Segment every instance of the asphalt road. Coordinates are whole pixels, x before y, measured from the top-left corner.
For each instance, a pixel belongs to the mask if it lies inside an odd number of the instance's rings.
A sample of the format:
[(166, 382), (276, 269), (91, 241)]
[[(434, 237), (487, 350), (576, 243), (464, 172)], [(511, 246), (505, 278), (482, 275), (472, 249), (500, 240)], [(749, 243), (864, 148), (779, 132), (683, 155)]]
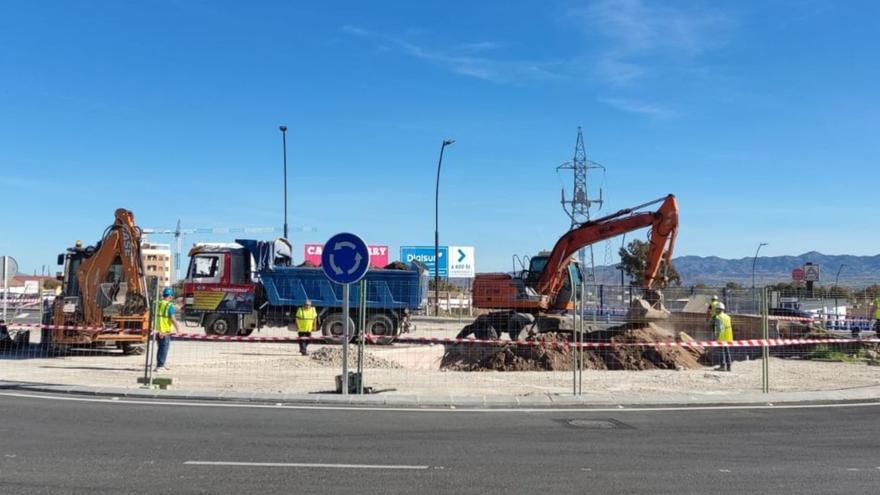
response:
[(395, 493), (750, 493), (876, 493), (880, 482), (880, 433), (877, 406), (800, 409), (572, 412), (407, 412), (293, 409), (289, 407), (253, 408), (179, 406), (23, 398), (0, 394), (0, 494), (60, 493), (355, 493), (359, 495)]

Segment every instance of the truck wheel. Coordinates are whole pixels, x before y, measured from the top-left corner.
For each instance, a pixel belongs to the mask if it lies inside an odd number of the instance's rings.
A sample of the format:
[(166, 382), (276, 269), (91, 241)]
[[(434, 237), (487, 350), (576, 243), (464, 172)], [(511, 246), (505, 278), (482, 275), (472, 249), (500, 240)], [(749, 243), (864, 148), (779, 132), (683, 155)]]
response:
[(229, 336), (235, 335), (237, 332), (237, 318), (230, 316), (211, 316), (206, 321), (204, 327), (205, 333), (210, 335)]
[[(321, 330), (323, 335), (336, 341), (341, 341), (344, 333), (344, 316), (340, 313), (333, 313), (324, 319), (321, 326)], [(349, 329), (351, 333), (350, 338), (353, 339), (356, 334), (356, 327), (353, 320), (349, 317)]]
[(367, 319), (365, 333), (373, 337), (378, 344), (385, 345), (390, 344), (397, 335), (397, 331), (393, 319), (383, 314), (373, 314)]

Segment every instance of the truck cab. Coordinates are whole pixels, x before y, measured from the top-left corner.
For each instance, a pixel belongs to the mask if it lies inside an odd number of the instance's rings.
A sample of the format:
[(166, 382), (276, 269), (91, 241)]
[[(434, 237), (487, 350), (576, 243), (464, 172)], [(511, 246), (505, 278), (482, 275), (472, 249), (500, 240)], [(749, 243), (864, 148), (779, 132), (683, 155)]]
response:
[(250, 335), (258, 325), (255, 304), (257, 300), (258, 285), (253, 279), (253, 268), (255, 263), (250, 253), (238, 243), (195, 244), (189, 254), (190, 260), (184, 285), (184, 302), (182, 316), (184, 321), (201, 325), (208, 334), (225, 335)]

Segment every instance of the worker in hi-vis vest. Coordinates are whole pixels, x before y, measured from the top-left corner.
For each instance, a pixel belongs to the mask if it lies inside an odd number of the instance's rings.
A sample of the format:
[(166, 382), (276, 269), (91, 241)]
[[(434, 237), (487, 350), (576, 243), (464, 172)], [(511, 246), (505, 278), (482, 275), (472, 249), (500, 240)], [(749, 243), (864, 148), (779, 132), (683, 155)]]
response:
[(172, 333), (179, 330), (178, 324), (175, 317), (176, 311), (173, 301), (174, 292), (172, 288), (166, 287), (163, 291), (163, 299), (159, 301), (156, 306), (156, 319), (157, 327), (156, 336), (157, 350), (155, 371), (169, 371), (169, 368), (165, 365), (170, 347)]
[[(295, 315), (295, 323), (296, 329), (300, 338), (310, 338), (312, 332), (315, 328), (315, 324), (317, 319), (317, 313), (310, 300), (307, 299), (302, 306), (297, 309)], [(304, 356), (308, 355), (307, 348), (309, 341), (304, 339), (299, 341), (300, 353)]]
[(717, 295), (713, 295), (707, 307), (706, 313), (709, 325), (709, 330), (714, 332), (715, 325), (716, 307), (719, 302)]
[[(731, 317), (725, 311), (725, 306), (723, 302), (718, 302), (715, 309), (716, 313), (715, 320), (715, 332), (717, 341), (726, 343), (733, 342), (733, 331)], [(731, 356), (730, 347), (726, 346), (719, 347), (720, 352), (721, 364), (715, 369), (719, 371), (731, 371), (732, 360)]]

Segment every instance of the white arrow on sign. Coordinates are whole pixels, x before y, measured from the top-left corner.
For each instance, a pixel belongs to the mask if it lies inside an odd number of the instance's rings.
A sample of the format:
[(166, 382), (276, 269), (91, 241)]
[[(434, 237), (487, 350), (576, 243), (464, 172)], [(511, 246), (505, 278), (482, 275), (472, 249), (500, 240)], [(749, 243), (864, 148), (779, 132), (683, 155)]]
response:
[(347, 272), (348, 275), (355, 273), (358, 269), (361, 263), (362, 259), (362, 257), (360, 253), (359, 252), (355, 254), (355, 262), (353, 266)]
[(343, 273), (343, 270), (336, 265), (335, 260), (335, 256), (332, 252), (329, 256), (329, 263), (335, 274), (339, 275)]

